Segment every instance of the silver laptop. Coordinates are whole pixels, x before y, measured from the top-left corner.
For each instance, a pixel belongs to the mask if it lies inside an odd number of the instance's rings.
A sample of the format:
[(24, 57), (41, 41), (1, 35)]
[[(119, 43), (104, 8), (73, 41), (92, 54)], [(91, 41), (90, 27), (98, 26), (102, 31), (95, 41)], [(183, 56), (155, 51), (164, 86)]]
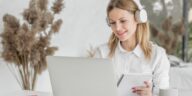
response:
[(113, 67), (110, 61), (106, 59), (87, 58), (73, 57), (62, 57), (52, 56), (48, 56), (47, 58), (48, 64), (48, 68), (49, 72), (54, 96), (117, 96), (117, 91), (114, 74)]

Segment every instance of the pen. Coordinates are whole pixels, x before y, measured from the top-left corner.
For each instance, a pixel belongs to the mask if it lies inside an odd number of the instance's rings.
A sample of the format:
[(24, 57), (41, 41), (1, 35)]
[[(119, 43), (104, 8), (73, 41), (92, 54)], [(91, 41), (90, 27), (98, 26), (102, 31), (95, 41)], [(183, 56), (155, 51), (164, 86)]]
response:
[(122, 80), (124, 76), (124, 74), (122, 74), (117, 83), (117, 87), (118, 87)]

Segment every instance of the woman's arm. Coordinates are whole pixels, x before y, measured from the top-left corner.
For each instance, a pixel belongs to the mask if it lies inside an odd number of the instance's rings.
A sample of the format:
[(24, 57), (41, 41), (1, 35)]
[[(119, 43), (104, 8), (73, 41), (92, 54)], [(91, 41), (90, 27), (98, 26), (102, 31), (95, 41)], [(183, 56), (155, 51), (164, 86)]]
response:
[(159, 49), (157, 53), (157, 55), (160, 55), (158, 59), (157, 57), (157, 65), (156, 63), (155, 68), (153, 72), (153, 90), (152, 88), (153, 92), (153, 96), (158, 96), (159, 92), (159, 89), (165, 89), (169, 88), (169, 77), (170, 63), (167, 57), (165, 50), (161, 48), (157, 48)]

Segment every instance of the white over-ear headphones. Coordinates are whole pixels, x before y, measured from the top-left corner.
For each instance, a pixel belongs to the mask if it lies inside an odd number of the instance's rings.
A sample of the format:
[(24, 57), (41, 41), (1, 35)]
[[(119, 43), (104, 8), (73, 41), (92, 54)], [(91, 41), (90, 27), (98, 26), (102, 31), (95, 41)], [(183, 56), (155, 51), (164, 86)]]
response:
[(147, 13), (143, 6), (141, 5), (140, 0), (133, 0), (136, 4), (139, 10), (136, 11), (135, 16), (137, 22), (140, 23), (146, 23), (147, 21)]

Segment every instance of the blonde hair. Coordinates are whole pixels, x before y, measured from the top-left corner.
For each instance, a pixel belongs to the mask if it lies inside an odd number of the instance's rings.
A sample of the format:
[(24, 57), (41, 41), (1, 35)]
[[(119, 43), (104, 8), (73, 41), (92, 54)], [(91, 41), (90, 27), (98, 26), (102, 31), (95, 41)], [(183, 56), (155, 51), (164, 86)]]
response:
[[(151, 58), (151, 54), (152, 52), (150, 40), (149, 41), (150, 35), (149, 24), (147, 23), (139, 23), (138, 25), (137, 23), (136, 36), (136, 41), (139, 45), (140, 44), (142, 50), (143, 50), (145, 57), (145, 58), (149, 59)], [(108, 5), (107, 10), (107, 16), (109, 16), (109, 12), (115, 8), (119, 8), (125, 10), (126, 10), (134, 14), (135, 14), (135, 13), (138, 9), (138, 8), (134, 1), (132, 0), (111, 0)], [(113, 32), (111, 36), (109, 39), (108, 44), (110, 51), (108, 55), (110, 58), (114, 55), (115, 51), (116, 48), (119, 41), (119, 40), (115, 35)]]

